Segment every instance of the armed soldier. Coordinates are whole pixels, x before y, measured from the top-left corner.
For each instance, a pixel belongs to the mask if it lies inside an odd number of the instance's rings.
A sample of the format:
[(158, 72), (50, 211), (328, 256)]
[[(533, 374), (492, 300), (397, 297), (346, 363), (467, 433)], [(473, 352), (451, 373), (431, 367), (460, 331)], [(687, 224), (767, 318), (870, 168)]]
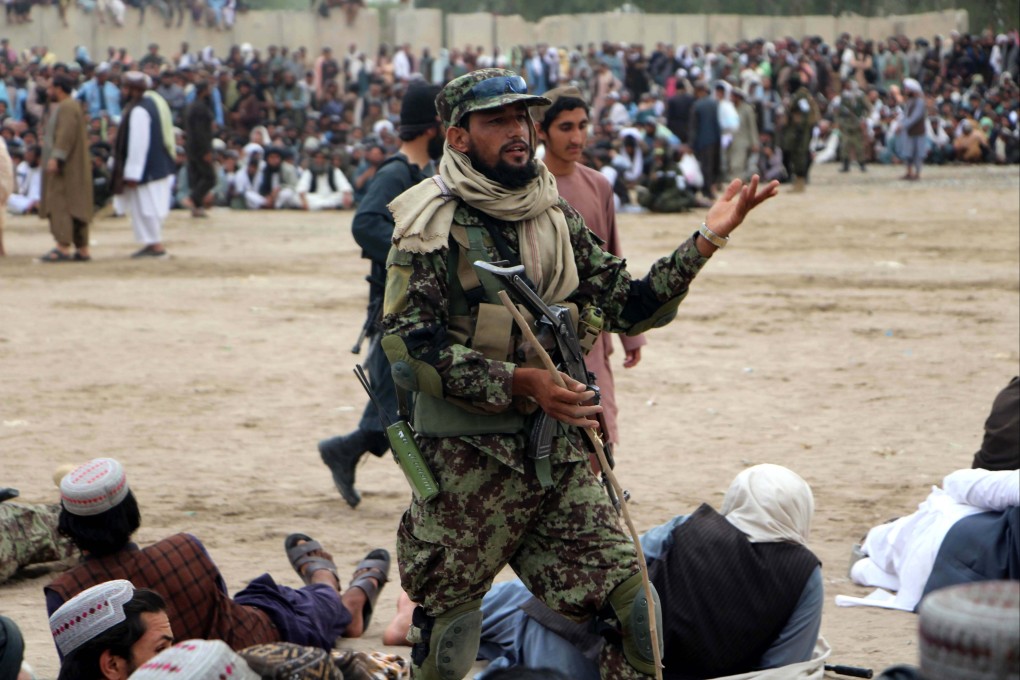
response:
[[(369, 302), (365, 324), (353, 352), (358, 353), (363, 340), (368, 336), (370, 343), (366, 363), (373, 388), (385, 411), (387, 422), (393, 419), (397, 411), (389, 363), (379, 346), (385, 265), (393, 227), (393, 219), (387, 207), (388, 203), (404, 191), (434, 173), (433, 161), (442, 153), (442, 137), (434, 100), (439, 87), (422, 84), (410, 87), (403, 99), (399, 132), (402, 143), (398, 152), (382, 163), (365, 197), (360, 203), (352, 225), (353, 234), (362, 251), (362, 256), (371, 261), (371, 272), (367, 279), (369, 283)], [(368, 403), (356, 430), (348, 434), (321, 441), (318, 446), (321, 458), (331, 471), (336, 488), (350, 507), (355, 508), (360, 502), (360, 495), (354, 486), (356, 464), (367, 451), (380, 458), (390, 447), (375, 405)]]
[(857, 162), (862, 172), (866, 172), (865, 159), (864, 134), (863, 126), (869, 112), (869, 105), (861, 92), (856, 80), (849, 79), (844, 82), (841, 94), (838, 99), (836, 121), (839, 127), (841, 148), (840, 153), (842, 164), (841, 172), (849, 172), (851, 157)]
[[(600, 307), (607, 331), (636, 334), (671, 321), (697, 272), (753, 207), (776, 194), (776, 182), (758, 190), (757, 176), (746, 187), (736, 180), (708, 213), (707, 223), (670, 254), (656, 262), (643, 280), (632, 279), (623, 261), (603, 250), (578, 213), (559, 198), (555, 181), (544, 165), (533, 160), (534, 132), (528, 106), (551, 104), (548, 99), (528, 94), (525, 81), (510, 70), (482, 69), (454, 79), (441, 91), (436, 105), (448, 130), (439, 175), (415, 186), (390, 204), (396, 223), (388, 264), (382, 345), (392, 365), (396, 387), (416, 394), (412, 418), (422, 452), (441, 488), (433, 500), (415, 497), (399, 524), (397, 545), (403, 588), (416, 603), (411, 630), (413, 677), (429, 680), (467, 675), (476, 657), (481, 619), (480, 602), (498, 572), (509, 563), (532, 593), (555, 611), (575, 620), (602, 619), (612, 632), (599, 660), (603, 678), (638, 678), (654, 673), (649, 630), (634, 547), (620, 526), (613, 506), (592, 471), (579, 428), (590, 425), (603, 407), (590, 402), (595, 392), (567, 376), (565, 389), (557, 386), (551, 373), (529, 361), (510, 315), (497, 298), (499, 282), (475, 261), (519, 264), (544, 302), (577, 310), (575, 320)], [(559, 422), (548, 457), (530, 458), (526, 442), (540, 410)]]

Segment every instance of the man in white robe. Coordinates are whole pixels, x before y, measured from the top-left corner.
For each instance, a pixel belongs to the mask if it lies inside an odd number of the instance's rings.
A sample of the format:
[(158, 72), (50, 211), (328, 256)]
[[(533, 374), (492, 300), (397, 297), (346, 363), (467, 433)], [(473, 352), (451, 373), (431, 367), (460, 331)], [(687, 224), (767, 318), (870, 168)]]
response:
[(16, 165), (14, 179), (14, 191), (7, 199), (7, 209), (11, 214), (19, 215), (37, 211), (41, 197), (42, 181), (41, 150), (34, 146), (25, 150), (24, 158)]
[(129, 72), (125, 77), (128, 93), (128, 104), (123, 117), (125, 124), (118, 132), (117, 148), (114, 181), (115, 192), (122, 193), (124, 206), (130, 215), (136, 240), (144, 245), (132, 258), (166, 258), (168, 254), (162, 242), (162, 225), (169, 213), (174, 172), (175, 145), (169, 106), (157, 93), (150, 91), (151, 81), (146, 75), (139, 72)]
[(314, 153), (310, 166), (301, 176), (296, 189), (302, 209), (312, 211), (332, 209), (349, 208), (353, 205), (353, 188), (341, 170), (331, 165), (325, 151), (321, 148)]

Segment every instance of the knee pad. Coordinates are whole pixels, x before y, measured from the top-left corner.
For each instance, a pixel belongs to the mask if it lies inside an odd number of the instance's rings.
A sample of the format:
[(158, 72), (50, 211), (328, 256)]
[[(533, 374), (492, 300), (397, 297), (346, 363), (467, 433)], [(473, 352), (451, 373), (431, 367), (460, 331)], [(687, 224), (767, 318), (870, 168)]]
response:
[(408, 638), (413, 644), (412, 654), (413, 676), (416, 680), (460, 680), (468, 675), (476, 659), (479, 647), (482, 621), (481, 598), (459, 606), (436, 617), (428, 616), (420, 605), (415, 609)]
[[(640, 573), (636, 573), (615, 588), (609, 596), (609, 601), (614, 614), (621, 624), (623, 649), (625, 657), (630, 665), (640, 672), (653, 676), (656, 672), (652, 648), (651, 631), (647, 600)], [(654, 586), (650, 584), (656, 620), (655, 625), (660, 656), (663, 650), (662, 618), (660, 601)]]

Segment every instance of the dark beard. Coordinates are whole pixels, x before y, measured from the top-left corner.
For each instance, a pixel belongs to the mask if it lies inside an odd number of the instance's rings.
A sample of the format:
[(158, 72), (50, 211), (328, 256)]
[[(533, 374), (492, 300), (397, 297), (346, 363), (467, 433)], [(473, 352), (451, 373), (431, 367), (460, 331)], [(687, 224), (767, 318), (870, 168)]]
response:
[(445, 140), (443, 136), (437, 134), (437, 135), (428, 141), (427, 149), (427, 153), (430, 159), (437, 162), (443, 153)]
[(517, 167), (511, 165), (501, 159), (494, 166), (486, 165), (475, 153), (471, 148), (466, 154), (471, 161), (474, 168), (487, 178), (509, 189), (522, 189), (538, 176), (538, 168), (535, 162), (533, 149), (530, 154), (528, 162), (523, 166)]

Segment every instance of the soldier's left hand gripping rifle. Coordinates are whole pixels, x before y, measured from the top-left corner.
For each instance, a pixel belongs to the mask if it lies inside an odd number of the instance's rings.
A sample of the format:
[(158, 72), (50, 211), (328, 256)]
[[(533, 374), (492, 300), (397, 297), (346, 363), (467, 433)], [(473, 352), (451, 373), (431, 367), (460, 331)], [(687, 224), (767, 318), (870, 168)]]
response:
[[(578, 336), (576, 322), (572, 317), (569, 309), (560, 305), (549, 305), (542, 300), (524, 276), (524, 265), (509, 267), (503, 266), (506, 262), (491, 263), (477, 260), (473, 267), (495, 278), (512, 297), (514, 301), (521, 305), (536, 319), (537, 337), (556, 362), (559, 370), (573, 379), (585, 385), (587, 390), (595, 392), (594, 403), (599, 404), (600, 393), (593, 374), (588, 371), (584, 359), (584, 351)], [(551, 453), (553, 440), (558, 428), (558, 422), (543, 411), (538, 414), (529, 437), (528, 456), (535, 460), (547, 459)], [(609, 466), (615, 466), (610, 444), (604, 437), (608, 431), (602, 413), (596, 416), (603, 436), (603, 447)], [(618, 512), (620, 505), (612, 486), (605, 482), (605, 488)]]

